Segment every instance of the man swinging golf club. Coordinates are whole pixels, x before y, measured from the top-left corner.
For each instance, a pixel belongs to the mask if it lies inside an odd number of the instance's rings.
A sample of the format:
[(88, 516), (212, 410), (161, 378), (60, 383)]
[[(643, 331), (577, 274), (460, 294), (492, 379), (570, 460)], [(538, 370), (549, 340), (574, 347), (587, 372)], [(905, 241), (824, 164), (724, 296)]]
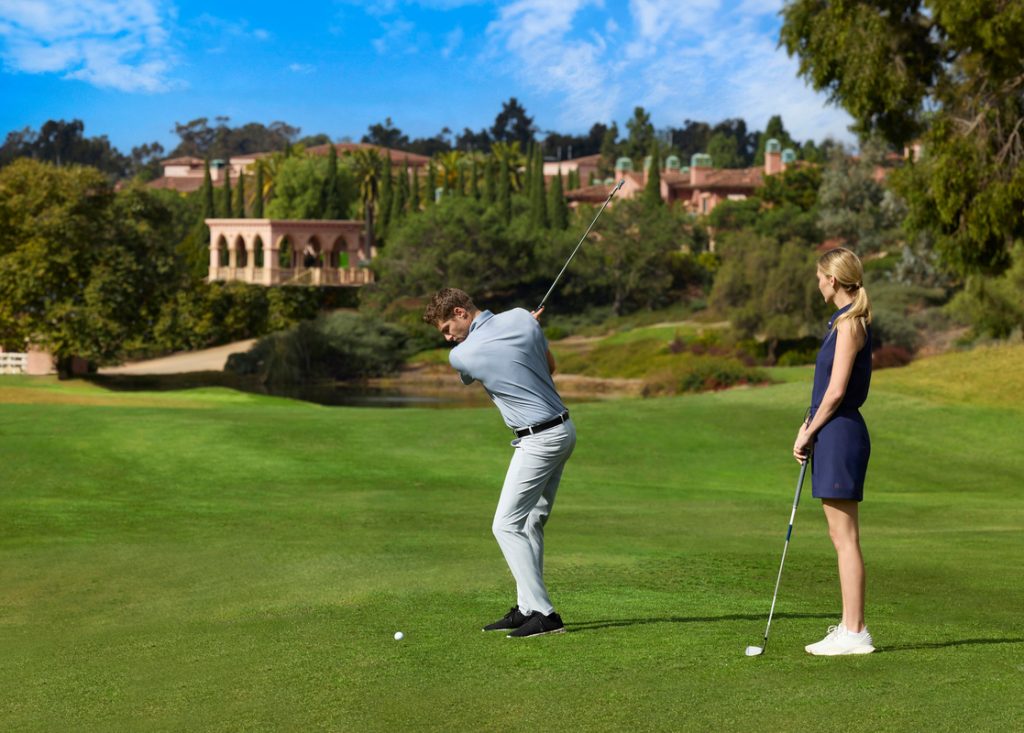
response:
[(438, 328), (447, 341), (458, 344), (450, 351), (449, 362), (459, 373), (464, 384), (480, 381), (515, 436), (512, 445), (515, 449), (502, 488), (492, 529), (517, 585), (517, 602), (504, 617), (484, 627), (483, 631), (507, 631), (509, 637), (528, 637), (564, 632), (564, 624), (551, 603), (543, 578), (544, 527), (552, 508), (563, 469), (577, 442), (574, 426), (551, 378), (556, 366), (538, 321), (543, 305), (532, 313), (520, 307), (497, 314), (479, 310), (465, 291), (447, 287), (434, 294), (423, 315), (424, 321)]

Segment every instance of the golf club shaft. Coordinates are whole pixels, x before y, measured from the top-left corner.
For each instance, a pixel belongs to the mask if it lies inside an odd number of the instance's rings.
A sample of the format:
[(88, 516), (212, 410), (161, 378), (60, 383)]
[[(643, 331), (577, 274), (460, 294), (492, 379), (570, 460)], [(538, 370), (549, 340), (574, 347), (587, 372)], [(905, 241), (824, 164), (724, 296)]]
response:
[(597, 213), (581, 239), (554, 280), (554, 281), (535, 311), (539, 311), (544, 305), (547, 299), (553, 291), (559, 280), (594, 226), (596, 222), (615, 194), (624, 185), (624, 179), (620, 179), (608, 196), (606, 200)]
[(776, 602), (786, 555), (792, 532), (793, 526), (808, 463), (808, 459), (805, 458), (802, 462), (790, 518), (783, 552), (770, 611), (764, 636), (764, 647), (766, 647), (771, 623)]

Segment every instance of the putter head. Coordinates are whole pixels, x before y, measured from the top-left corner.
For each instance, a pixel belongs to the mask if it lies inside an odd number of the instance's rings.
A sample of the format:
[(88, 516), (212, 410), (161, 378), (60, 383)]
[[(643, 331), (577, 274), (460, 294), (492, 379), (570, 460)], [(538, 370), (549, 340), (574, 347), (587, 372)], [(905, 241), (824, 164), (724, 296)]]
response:
[(763, 654), (765, 648), (758, 646), (747, 646), (745, 650), (745, 655), (749, 657), (756, 656)]

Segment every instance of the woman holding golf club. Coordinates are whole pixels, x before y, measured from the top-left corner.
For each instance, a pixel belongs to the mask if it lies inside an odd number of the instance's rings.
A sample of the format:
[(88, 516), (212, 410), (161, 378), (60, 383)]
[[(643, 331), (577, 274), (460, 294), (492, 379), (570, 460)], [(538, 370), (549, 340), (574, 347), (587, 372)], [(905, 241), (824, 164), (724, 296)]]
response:
[(864, 623), (865, 574), (859, 539), (858, 514), (870, 452), (870, 442), (867, 427), (859, 411), (868, 394), (871, 374), (871, 306), (863, 281), (863, 268), (858, 256), (844, 248), (837, 248), (823, 254), (817, 262), (818, 289), (825, 300), (836, 308), (816, 360), (810, 411), (796, 438), (792, 452), (798, 461), (812, 460), (812, 496), (821, 499), (831, 538), (837, 553), (843, 607), (842, 622), (830, 628), (824, 639), (804, 648), (813, 655), (866, 654), (874, 651), (873, 640)]

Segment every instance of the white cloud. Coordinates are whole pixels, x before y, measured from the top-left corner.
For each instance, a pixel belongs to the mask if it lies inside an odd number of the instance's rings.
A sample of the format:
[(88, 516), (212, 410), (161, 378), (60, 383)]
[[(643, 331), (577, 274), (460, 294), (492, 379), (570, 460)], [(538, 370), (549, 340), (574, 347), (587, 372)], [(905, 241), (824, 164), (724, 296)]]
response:
[(388, 22), (381, 22), (381, 26), (384, 31), (384, 35), (372, 41), (372, 45), (379, 54), (400, 53), (414, 53), (418, 50), (414, 43), (409, 40), (415, 27), (412, 23), (402, 18)]
[(168, 28), (174, 19), (174, 10), (157, 0), (0, 0), (0, 56), (8, 69), (28, 73), (63, 73), (66, 78), (80, 79), (97, 86), (131, 92), (160, 92), (178, 85), (169, 76), (175, 57)]
[(209, 34), (213, 34), (219, 38), (224, 38), (228, 37), (242, 40), (253, 39), (260, 41), (266, 41), (271, 39), (272, 35), (268, 30), (261, 28), (250, 28), (248, 20), (229, 20), (206, 13), (201, 13), (195, 20), (196, 26)]
[(315, 66), (296, 62), (289, 65), (288, 68), (290, 72), (301, 74), (310, 74), (314, 72), (316, 68)]
[(849, 117), (842, 111), (826, 104), (825, 97), (810, 90), (796, 74), (796, 63), (777, 47), (778, 14), (783, 0), (629, 0), (627, 22), (606, 7), (601, 0), (511, 0), (500, 7), (487, 32), (495, 47), (486, 58), (535, 92), (561, 100), (561, 125), (578, 131), (595, 121), (628, 120), (635, 106), (645, 106), (658, 126), (677, 126), (686, 118), (715, 122), (730, 117), (743, 117), (752, 129), (762, 129), (771, 115), (780, 113), (788, 130), (798, 139), (833, 137), (848, 139)]
[(464, 37), (464, 33), (461, 27), (457, 27), (445, 36), (445, 44), (441, 51), (442, 57), (449, 58), (454, 51), (460, 46)]
[(630, 0), (630, 12), (636, 26), (636, 30), (640, 40), (647, 43), (657, 43), (666, 35), (685, 31), (689, 33), (700, 32), (700, 28), (712, 22), (720, 10), (721, 0), (688, 0), (684, 3), (677, 0)]
[[(487, 27), (487, 35), (514, 57), (511, 61), (503, 59), (504, 66), (537, 91), (561, 97), (563, 101), (559, 124), (576, 129), (587, 126), (598, 120), (610, 120), (617, 105), (621, 90), (620, 85), (608, 83), (610, 66), (605, 59), (607, 43), (599, 34), (588, 32), (586, 40), (571, 38), (574, 18), (579, 11), (589, 6), (602, 6), (601, 0), (516, 0), (500, 9), (498, 18)], [(492, 52), (492, 60), (498, 57)]]

